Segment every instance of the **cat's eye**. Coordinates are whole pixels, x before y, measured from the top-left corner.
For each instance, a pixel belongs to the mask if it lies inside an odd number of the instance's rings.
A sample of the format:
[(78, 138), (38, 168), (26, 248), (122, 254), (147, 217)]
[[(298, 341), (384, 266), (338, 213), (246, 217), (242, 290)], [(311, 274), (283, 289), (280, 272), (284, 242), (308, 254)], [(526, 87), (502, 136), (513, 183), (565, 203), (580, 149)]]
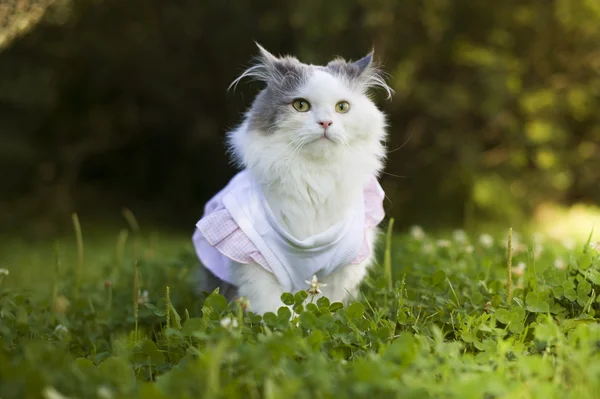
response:
[(341, 101), (337, 103), (335, 107), (336, 112), (341, 113), (346, 113), (348, 112), (350, 108), (350, 104), (346, 101)]
[(310, 110), (310, 104), (307, 100), (300, 98), (299, 99), (295, 99), (292, 104), (293, 107), (296, 111), (301, 112), (306, 112)]

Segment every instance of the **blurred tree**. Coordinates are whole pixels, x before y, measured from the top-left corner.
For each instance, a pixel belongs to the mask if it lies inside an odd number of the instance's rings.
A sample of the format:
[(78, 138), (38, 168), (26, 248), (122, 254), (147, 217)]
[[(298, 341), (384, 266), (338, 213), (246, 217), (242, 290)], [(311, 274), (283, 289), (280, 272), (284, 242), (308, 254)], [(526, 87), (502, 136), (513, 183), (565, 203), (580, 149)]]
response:
[[(254, 39), (275, 53), (291, 53), (308, 62), (324, 63), (336, 55), (357, 59), (374, 46), (396, 92), (393, 102), (377, 99), (391, 118), (390, 158), (383, 184), (391, 201), (385, 206), (400, 222), (443, 225), (487, 218), (517, 223), (543, 201), (600, 201), (600, 123), (597, 110), (600, 90), (600, 3), (592, 0), (508, 0), (496, 3), (440, 0), (402, 2), (383, 0), (277, 2), (241, 0), (237, 1), (82, 0), (14, 1), (0, 7), (0, 176), (0, 221), (12, 225), (26, 216), (45, 216), (53, 212), (60, 221), (72, 210), (116, 212), (123, 204), (165, 216), (171, 221), (190, 224), (200, 214), (205, 200), (233, 174), (223, 147), (223, 136), (238, 120), (258, 88), (257, 84), (241, 84), (234, 94), (225, 89), (256, 52)], [(28, 29), (17, 28), (16, 9), (28, 15)]]

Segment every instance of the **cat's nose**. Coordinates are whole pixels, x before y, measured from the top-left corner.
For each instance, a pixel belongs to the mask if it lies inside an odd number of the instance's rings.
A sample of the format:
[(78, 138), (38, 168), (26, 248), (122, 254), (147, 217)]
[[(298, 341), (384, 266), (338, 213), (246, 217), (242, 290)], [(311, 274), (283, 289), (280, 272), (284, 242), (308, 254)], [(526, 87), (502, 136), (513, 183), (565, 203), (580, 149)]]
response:
[(330, 126), (331, 126), (333, 122), (331, 121), (318, 121), (320, 122), (316, 122), (320, 125), (325, 129), (326, 129)]

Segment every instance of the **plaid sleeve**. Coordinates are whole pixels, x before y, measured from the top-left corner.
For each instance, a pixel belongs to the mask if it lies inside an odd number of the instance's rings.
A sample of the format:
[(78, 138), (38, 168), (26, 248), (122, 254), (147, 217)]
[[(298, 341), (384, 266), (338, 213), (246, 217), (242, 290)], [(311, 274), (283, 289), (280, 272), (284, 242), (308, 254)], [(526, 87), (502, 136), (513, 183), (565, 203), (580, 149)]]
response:
[(194, 245), (197, 253), (204, 266), (221, 279), (230, 282), (230, 260), (242, 264), (256, 263), (268, 270), (270, 270), (265, 259), (258, 249), (239, 227), (220, 200), (224, 197), (220, 193), (206, 204), (204, 217), (197, 223), (193, 239)]

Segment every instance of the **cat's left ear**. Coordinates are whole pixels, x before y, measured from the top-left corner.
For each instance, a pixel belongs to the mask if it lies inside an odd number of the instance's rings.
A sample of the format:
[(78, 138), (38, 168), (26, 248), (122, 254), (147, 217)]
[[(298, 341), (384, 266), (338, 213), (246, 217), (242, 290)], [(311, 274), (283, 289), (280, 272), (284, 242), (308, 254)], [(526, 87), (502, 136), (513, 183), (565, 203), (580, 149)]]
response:
[(365, 91), (371, 88), (379, 87), (383, 89), (387, 92), (388, 98), (391, 98), (393, 91), (391, 87), (386, 84), (383, 74), (375, 64), (374, 66), (374, 50), (372, 49), (367, 55), (356, 61), (352, 62), (347, 62), (342, 59), (337, 59), (329, 63), (327, 67), (334, 72), (345, 76), (352, 82), (357, 82), (359, 86)]
[(359, 76), (366, 72), (372, 64), (373, 62), (374, 49), (372, 49), (367, 55), (360, 59), (350, 64), (352, 69), (357, 72), (356, 73), (358, 77)]
[(352, 62), (348, 62), (341, 58), (334, 59), (327, 66), (329, 69), (341, 74), (345, 75), (349, 78), (355, 80), (368, 80), (372, 72), (376, 73), (376, 69), (373, 64), (374, 50), (372, 50), (367, 55), (356, 61)]

